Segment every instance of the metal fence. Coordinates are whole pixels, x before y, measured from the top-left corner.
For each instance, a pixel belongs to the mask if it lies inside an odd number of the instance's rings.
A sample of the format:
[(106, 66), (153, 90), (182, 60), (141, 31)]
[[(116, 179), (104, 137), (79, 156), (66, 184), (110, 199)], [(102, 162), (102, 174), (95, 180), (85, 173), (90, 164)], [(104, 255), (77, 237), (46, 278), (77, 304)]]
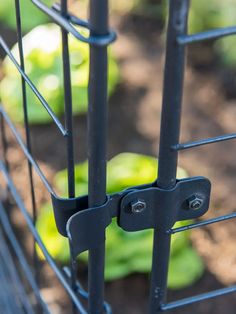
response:
[[(166, 56), (158, 169), (159, 168), (158, 178), (154, 183), (136, 187), (111, 195), (106, 195), (107, 74), (107, 48), (116, 38), (115, 33), (108, 28), (108, 0), (90, 0), (89, 22), (82, 20), (68, 12), (67, 0), (61, 0), (59, 4), (49, 8), (41, 0), (31, 0), (36, 7), (50, 17), (61, 29), (64, 88), (65, 120), (64, 126), (58, 119), (43, 96), (37, 89), (25, 71), (21, 24), (20, 1), (15, 0), (15, 6), (19, 55), (19, 63), (1, 36), (0, 45), (20, 73), (22, 80), (22, 109), (24, 113), (25, 134), (26, 141), (24, 141), (2, 107), (0, 108), (1, 118), (1, 134), (4, 159), (0, 161), (0, 170), (16, 205), (23, 215), (35, 241), (41, 249), (46, 259), (72, 301), (74, 313), (112, 313), (111, 307), (104, 300), (104, 277), (105, 229), (111, 223), (112, 217), (117, 217), (118, 225), (127, 232), (149, 229), (154, 229), (153, 259), (150, 289), (149, 313), (158, 313), (236, 291), (236, 286), (229, 287), (168, 303), (166, 299), (168, 267), (172, 234), (226, 220), (236, 218), (235, 213), (191, 224), (185, 227), (173, 228), (175, 222), (200, 217), (208, 210), (211, 186), (209, 180), (203, 177), (194, 177), (181, 180), (176, 179), (178, 152), (185, 149), (236, 138), (236, 133), (189, 143), (180, 144), (179, 140), (185, 59), (185, 49), (187, 45), (196, 42), (223, 37), (236, 33), (236, 27), (217, 29), (188, 36), (187, 28), (189, 0), (169, 0), (169, 20), (167, 30)], [(35, 275), (31, 272), (30, 267), (11, 225), (5, 203), (1, 201), (0, 206), (0, 279), (6, 288), (1, 297), (0, 304), (5, 313), (50, 313), (48, 306), (44, 301), (37, 284), (38, 263), (35, 252)], [(88, 131), (89, 187), (88, 196), (76, 197), (75, 193), (72, 103), (70, 69), (70, 53), (68, 43), (68, 34), (88, 44), (90, 48)], [(68, 198), (62, 198), (56, 194), (32, 155), (26, 88), (27, 84), (50, 116), (66, 141), (68, 178)], [(51, 197), (58, 231), (69, 239), (71, 262), (68, 268), (60, 269), (48, 252), (35, 227), (37, 215), (33, 174), (33, 170), (38, 174)], [(8, 146), (5, 127), (10, 129), (28, 161), (28, 166), (33, 213), (32, 218), (27, 210), (11, 179), (7, 157)], [(77, 256), (84, 251), (89, 251), (88, 280), (88, 293), (83, 289), (77, 278)], [(33, 306), (29, 300), (25, 287), (16, 271), (12, 254), (17, 257), (17, 267), (21, 267), (37, 301), (37, 307)], [(75, 26), (79, 26), (89, 30), (89, 37), (84, 37)]]

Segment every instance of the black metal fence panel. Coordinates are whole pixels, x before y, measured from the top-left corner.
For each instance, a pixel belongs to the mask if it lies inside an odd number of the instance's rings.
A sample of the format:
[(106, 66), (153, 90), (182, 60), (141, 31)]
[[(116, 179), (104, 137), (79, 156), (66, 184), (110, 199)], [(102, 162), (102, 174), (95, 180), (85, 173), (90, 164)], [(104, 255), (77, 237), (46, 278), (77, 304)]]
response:
[[(236, 285), (168, 303), (166, 299), (168, 270), (171, 236), (175, 233), (235, 218), (235, 213), (191, 224), (185, 227), (173, 228), (176, 222), (200, 217), (208, 210), (210, 197), (211, 184), (207, 178), (197, 177), (177, 180), (176, 175), (179, 151), (199, 146), (236, 138), (236, 133), (184, 144), (179, 143), (186, 46), (192, 43), (236, 34), (236, 27), (210, 30), (203, 33), (190, 35), (187, 29), (190, 0), (169, 0), (169, 17), (167, 29), (166, 54), (158, 168), (160, 173), (154, 183), (136, 187), (111, 195), (106, 195), (106, 186), (107, 78), (108, 67), (107, 48), (116, 38), (115, 33), (109, 29), (108, 14), (108, 0), (90, 0), (89, 21), (84, 21), (68, 12), (67, 0), (61, 0), (59, 4), (49, 7), (39, 0), (30, 0), (36, 7), (51, 18), (61, 28), (64, 89), (64, 102), (65, 124), (62, 124), (45, 99), (28, 76), (25, 69), (25, 61), (22, 40), (20, 0), (15, 0), (16, 23), (19, 52), (19, 62), (12, 54), (4, 39), (0, 36), (0, 45), (21, 75), (22, 83), (22, 109), (24, 114), (25, 142), (4, 110), (0, 107), (2, 144), (4, 157), (0, 164), (0, 171), (17, 206), (23, 215), (34, 240), (42, 250), (46, 260), (71, 299), (74, 313), (112, 313), (111, 307), (104, 300), (104, 279), (105, 233), (106, 228), (111, 222), (113, 217), (117, 217), (118, 226), (128, 232), (154, 228), (153, 257), (150, 291), (149, 313), (154, 314), (183, 306), (236, 291)], [(36, 248), (34, 254), (34, 266), (35, 274), (32, 273), (12, 227), (3, 202), (0, 202), (0, 219), (1, 223), (0, 234), (0, 280), (5, 283), (8, 276), (15, 283), (13, 288), (6, 284), (6, 293), (0, 301), (4, 313), (50, 313), (37, 285), (38, 277), (38, 264)], [(70, 72), (70, 53), (68, 43), (68, 33), (90, 46), (90, 63), (88, 97), (88, 148), (89, 170), (89, 191), (87, 196), (79, 197), (75, 196), (74, 152), (72, 108), (73, 108)], [(62, 198), (56, 194), (32, 154), (30, 130), (28, 118), (27, 86), (31, 89), (51, 118), (66, 141), (68, 180), (68, 198)], [(70, 268), (60, 269), (48, 252), (35, 227), (37, 216), (33, 171), (38, 174), (51, 197), (58, 232), (67, 237), (69, 242), (71, 259)], [(28, 168), (32, 206), (32, 217), (28, 212), (12, 181), (9, 171), (7, 156), (8, 147), (5, 132), (5, 126), (8, 126), (28, 161)], [(77, 278), (77, 255), (85, 251), (89, 251), (88, 282), (88, 292), (84, 290)], [(34, 294), (38, 305), (35, 309), (29, 301), (21, 277), (16, 271), (11, 254), (15, 255), (25, 277)], [(76, 26), (83, 27), (89, 31), (88, 38), (80, 33)], [(13, 293), (15, 297), (14, 302), (9, 301), (9, 293)]]

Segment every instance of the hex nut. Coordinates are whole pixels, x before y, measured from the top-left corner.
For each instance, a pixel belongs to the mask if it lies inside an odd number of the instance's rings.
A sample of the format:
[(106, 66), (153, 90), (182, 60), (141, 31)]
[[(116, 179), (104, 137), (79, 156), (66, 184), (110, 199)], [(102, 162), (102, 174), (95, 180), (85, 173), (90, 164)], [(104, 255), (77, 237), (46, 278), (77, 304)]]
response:
[(188, 200), (188, 203), (189, 209), (196, 210), (200, 209), (203, 204), (203, 199), (200, 197), (196, 195), (191, 196)]
[(132, 202), (131, 202), (130, 206), (131, 204), (131, 209), (132, 213), (139, 213), (143, 212), (146, 208), (146, 202), (142, 200), (138, 199), (139, 200), (136, 200)]

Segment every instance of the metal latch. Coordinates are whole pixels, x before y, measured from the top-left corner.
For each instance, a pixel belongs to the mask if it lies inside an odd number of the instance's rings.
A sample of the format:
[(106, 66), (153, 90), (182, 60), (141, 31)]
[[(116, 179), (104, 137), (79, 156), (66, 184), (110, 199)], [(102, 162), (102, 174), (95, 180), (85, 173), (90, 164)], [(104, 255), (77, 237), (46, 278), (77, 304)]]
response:
[(117, 217), (117, 221), (119, 226), (126, 231), (140, 231), (146, 229), (157, 228), (164, 231), (168, 231), (176, 222), (200, 217), (205, 214), (209, 207), (211, 184), (209, 180), (203, 177), (194, 177), (178, 180), (172, 189), (167, 190), (161, 189), (156, 186), (156, 182), (127, 189), (119, 193), (108, 195), (106, 203), (101, 206), (92, 208), (88, 208), (88, 196), (71, 199), (62, 199), (52, 194), (52, 200), (57, 228), (62, 235), (68, 237), (73, 247), (73, 255), (76, 256), (82, 252), (93, 248), (102, 243), (105, 239), (104, 231), (111, 222), (113, 217)]

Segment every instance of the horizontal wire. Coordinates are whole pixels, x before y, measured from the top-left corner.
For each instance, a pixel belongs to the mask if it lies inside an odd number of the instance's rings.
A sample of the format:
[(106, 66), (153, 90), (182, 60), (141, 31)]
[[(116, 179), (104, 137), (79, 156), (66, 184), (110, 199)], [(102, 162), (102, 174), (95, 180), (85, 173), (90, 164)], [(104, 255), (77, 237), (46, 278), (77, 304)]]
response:
[(55, 195), (55, 193), (53, 189), (47, 180), (45, 176), (37, 163), (34, 159), (26, 146), (23, 141), (9, 117), (6, 112), (3, 108), (4, 107), (0, 106), (0, 113), (3, 117), (5, 121), (15, 137), (15, 138), (17, 142), (21, 148), (27, 159), (31, 164), (36, 172), (39, 176), (49, 193)]
[(38, 232), (33, 223), (31, 218), (26, 209), (23, 202), (16, 189), (11, 179), (7, 170), (2, 162), (0, 162), (0, 171), (2, 171), (4, 177), (11, 193), (16, 203), (16, 204), (23, 215), (28, 226), (30, 231), (41, 250), (45, 258), (49, 265), (52, 269), (60, 282), (81, 314), (87, 314), (83, 306), (74, 292), (71, 288), (63, 274), (56, 264), (54, 260), (46, 248)]
[(236, 133), (231, 133), (231, 134), (219, 136), (207, 139), (204, 139), (196, 141), (185, 143), (178, 144), (171, 147), (172, 150), (174, 150), (178, 151), (192, 148), (209, 144), (216, 143), (220, 142), (225, 141), (236, 139)]
[[(67, 14), (67, 18), (71, 23), (76, 25), (82, 27), (89, 29), (90, 29), (90, 24), (87, 20), (83, 20), (72, 14), (73, 13), (68, 12)], [(61, 5), (58, 3), (54, 3), (52, 7), (53, 9), (59, 13), (61, 12)]]
[[(11, 180), (4, 165), (1, 162), (0, 169), (3, 173), (12, 194), (17, 204), (25, 218), (29, 228), (50, 266), (51, 266), (64, 287), (81, 313), (86, 313), (76, 296), (72, 296), (73, 291), (70, 291), (70, 287), (66, 283), (64, 277), (47, 251), (36, 230), (30, 217)], [(45, 108), (56, 124), (64, 136), (67, 136), (67, 132), (51, 109), (46, 101), (26, 74), (16, 60), (2, 37), (0, 37), (0, 44), (26, 82)], [(0, 111), (17, 140), (27, 158), (33, 166), (36, 171), (51, 194), (54, 193), (46, 178), (43, 174), (37, 163), (33, 158), (24, 143), (5, 111), (1, 107)], [(85, 38), (77, 32), (77, 34), (72, 32), (73, 35), (79, 39), (85, 42), (96, 45), (106, 45), (115, 39), (115, 34), (111, 33), (105, 36), (93, 37)], [(11, 229), (9, 220), (7, 224), (5, 219), (3, 225), (9, 230), (7, 234), (11, 241), (13, 240), (12, 244), (16, 250), (18, 243)], [(85, 27), (89, 27), (86, 22), (82, 25), (81, 21), (74, 16), (70, 16), (71, 22)], [(0, 217), (5, 214), (4, 218), (8, 219), (5, 213), (3, 215), (3, 207), (0, 203), (1, 214), (0, 212)], [(69, 31), (70, 25), (69, 23), (63, 28)], [(110, 313), (108, 304), (105, 304), (105, 309)], [(31, 1), (34, 3), (40, 4), (40, 1)], [(55, 18), (55, 22), (62, 22)], [(84, 296), (88, 297), (85, 291)], [(53, 11), (49, 9), (51, 15)], [(42, 11), (46, 12), (42, 7)], [(22, 259), (20, 259), (21, 263)]]
[(67, 132), (55, 114), (52, 110), (49, 105), (45, 99), (40, 93), (36, 87), (27, 75), (22, 69), (20, 65), (15, 58), (11, 52), (9, 48), (3, 38), (0, 35), (0, 44), (8, 56), (15, 66), (16, 68), (30, 88), (35, 95), (46, 110), (58, 128), (62, 134), (63, 136), (67, 136)]
[[(66, 136), (67, 132), (55, 115), (45, 100), (25, 73), (21, 69), (21, 68), (11, 53), (9, 49), (1, 37), (0, 38), (0, 43), (23, 77), (32, 90), (43, 105), (58, 127), (64, 136)], [(228, 36), (236, 33), (236, 27), (230, 27), (226, 29), (217, 29), (197, 34), (185, 36), (179, 36), (177, 40), (179, 44), (183, 45), (200, 41), (219, 38), (224, 36)], [(162, 310), (168, 310), (189, 304), (215, 297), (234, 292), (236, 291), (236, 286), (233, 286), (201, 294), (197, 296), (183, 299), (175, 302), (171, 302), (162, 306)], [(1, 109), (3, 115), (10, 128), (13, 132), (19, 144), (27, 157), (46, 186), (50, 193), (54, 193), (54, 192), (36, 162), (28, 151), (21, 138), (14, 127), (6, 113)], [(51, 17), (66, 30), (71, 33), (78, 39), (88, 43), (88, 39), (79, 34), (68, 22), (59, 15), (55, 16), (52, 10), (48, 8), (38, 0), (32, 0), (32, 2)], [(236, 138), (236, 133), (232, 134), (194, 142), (182, 144), (179, 144), (172, 148), (175, 150), (182, 150), (212, 143), (234, 139)], [(236, 218), (236, 213), (226, 215), (183, 227), (171, 229), (171, 233), (175, 233), (226, 220)], [(46, 249), (33, 225), (27, 221), (30, 229), (34, 228), (34, 232), (31, 230), (35, 238), (44, 254)], [(55, 272), (55, 263), (47, 251), (46, 258), (48, 257), (53, 266), (49, 263)], [(13, 195), (17, 196), (17, 192), (13, 193), (15, 189), (11, 181), (10, 188)], [(27, 220), (31, 220), (25, 208), (23, 212), (25, 217), (28, 216)], [(76, 24), (76, 17), (70, 17), (71, 22)], [(18, 206), (20, 201), (16, 196), (16, 201)], [(84, 295), (84, 297), (87, 297), (86, 291)], [(78, 24), (81, 23), (78, 18)], [(87, 24), (82, 26), (88, 27)], [(39, 237), (39, 241), (38, 243), (37, 237)], [(61, 273), (60, 276), (64, 276)], [(82, 311), (81, 311), (83, 313), (87, 313)], [(58, 271), (60, 273), (59, 268)]]
[(236, 26), (230, 26), (232, 27), (218, 28), (211, 30), (190, 35), (182, 35), (177, 37), (177, 43), (181, 45), (185, 45), (193, 43), (207, 40), (211, 40), (220, 38), (236, 34)]
[[(80, 282), (77, 279), (76, 282), (76, 288), (79, 294), (86, 300), (88, 300), (89, 294), (82, 286)], [(106, 314), (112, 314), (112, 310), (110, 304), (104, 301), (104, 310)], [(63, 270), (67, 277), (71, 279), (71, 272), (69, 268), (69, 267), (64, 266)]]
[(207, 300), (213, 298), (236, 292), (236, 285), (233, 285), (233, 286), (220, 289), (205, 293), (200, 294), (196, 296), (186, 298), (176, 301), (165, 304), (162, 305), (161, 308), (162, 311), (165, 311), (177, 308), (195, 303), (201, 301)]
[(191, 229), (195, 229), (196, 228), (205, 226), (211, 224), (236, 218), (236, 213), (230, 213), (232, 214), (225, 215), (210, 219), (196, 223), (187, 225), (182, 227), (174, 228), (167, 231), (167, 233), (174, 234), (180, 232), (186, 231)]
[(18, 274), (16, 266), (13, 260), (12, 254), (10, 252), (4, 236), (1, 230), (0, 231), (0, 259), (2, 256), (2, 259), (3, 263), (1, 263), (1, 267), (4, 263), (5, 264), (11, 278), (10, 283), (11, 281), (13, 285), (13, 289), (16, 291), (16, 295), (19, 299), (27, 314), (31, 314), (34, 313), (31, 303), (30, 304), (29, 299), (25, 290), (25, 287)]
[[(95, 36), (85, 37), (78, 32), (70, 23), (67, 19), (61, 16), (57, 11), (57, 7), (53, 9), (44, 4), (42, 1), (38, 0), (31, 0), (31, 2), (35, 5), (52, 19), (61, 27), (69, 33), (71, 34), (77, 39), (85, 43), (96, 46), (106, 46), (115, 41), (116, 37), (116, 36), (115, 32), (111, 31), (111, 32), (104, 36)], [(79, 25), (87, 28), (87, 24), (86, 23), (83, 25)]]
[(3, 230), (4, 228), (5, 233), (10, 241), (18, 258), (19, 263), (20, 263), (26, 277), (34, 293), (41, 305), (45, 312), (45, 313), (50, 314), (48, 307), (42, 298), (38, 287), (36, 283), (32, 273), (30, 269), (30, 267), (26, 260), (23, 252), (15, 236), (11, 227), (7, 216), (5, 212), (5, 210), (1, 202), (0, 203), (0, 219), (2, 224)]

